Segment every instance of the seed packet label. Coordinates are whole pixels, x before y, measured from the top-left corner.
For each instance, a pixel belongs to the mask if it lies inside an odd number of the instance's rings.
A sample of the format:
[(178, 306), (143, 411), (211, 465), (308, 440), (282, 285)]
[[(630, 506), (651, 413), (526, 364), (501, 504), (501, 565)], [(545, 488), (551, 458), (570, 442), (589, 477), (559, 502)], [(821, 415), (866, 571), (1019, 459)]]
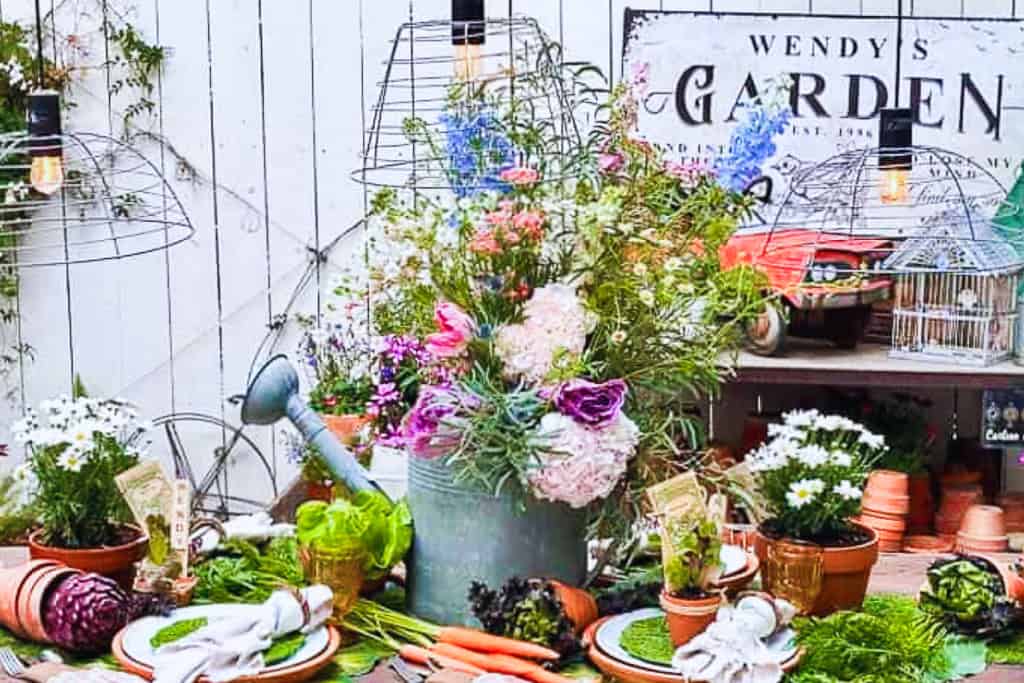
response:
[(170, 520), (173, 493), (171, 482), (165, 474), (159, 462), (154, 460), (148, 460), (122, 473), (115, 478), (116, 483), (136, 521), (143, 529), (147, 529), (150, 518), (161, 517)]
[(654, 485), (647, 489), (647, 496), (655, 516), (676, 518), (689, 516), (700, 517), (707, 516), (707, 496), (695, 473), (690, 471)]
[(191, 506), (191, 488), (186, 480), (178, 479), (173, 482), (172, 508), (171, 515), (170, 543), (172, 552), (178, 559), (182, 567), (182, 575), (187, 575), (188, 566), (187, 565), (190, 540), (191, 518), (190, 512)]

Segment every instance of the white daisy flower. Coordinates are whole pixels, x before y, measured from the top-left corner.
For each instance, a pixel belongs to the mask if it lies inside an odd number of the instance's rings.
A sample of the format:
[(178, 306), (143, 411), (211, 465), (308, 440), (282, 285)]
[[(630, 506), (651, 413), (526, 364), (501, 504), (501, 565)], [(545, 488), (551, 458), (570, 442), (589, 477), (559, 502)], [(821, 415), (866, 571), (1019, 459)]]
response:
[(831, 454), (831, 463), (840, 467), (850, 467), (852, 464), (852, 458), (850, 454), (843, 451), (836, 451)]
[(820, 414), (816, 409), (801, 411), (792, 411), (783, 415), (785, 424), (795, 427), (809, 427), (813, 425)]
[(811, 444), (798, 449), (795, 456), (800, 462), (809, 467), (813, 468), (822, 466), (828, 463), (830, 459), (830, 452), (821, 446), (816, 444)]
[(86, 458), (74, 448), (68, 448), (58, 457), (57, 464), (62, 468), (71, 472), (79, 472), (85, 464)]
[(873, 449), (880, 449), (885, 447), (885, 438), (881, 435), (877, 435), (865, 430), (858, 436), (858, 442), (867, 446)]
[(855, 486), (848, 480), (842, 480), (841, 482), (833, 487), (833, 492), (847, 500), (856, 500), (861, 498), (862, 493), (861, 489)]
[(824, 483), (819, 479), (804, 479), (791, 484), (789, 490), (786, 494), (787, 503), (794, 508), (799, 508), (813, 501), (817, 495), (823, 491), (824, 487)]

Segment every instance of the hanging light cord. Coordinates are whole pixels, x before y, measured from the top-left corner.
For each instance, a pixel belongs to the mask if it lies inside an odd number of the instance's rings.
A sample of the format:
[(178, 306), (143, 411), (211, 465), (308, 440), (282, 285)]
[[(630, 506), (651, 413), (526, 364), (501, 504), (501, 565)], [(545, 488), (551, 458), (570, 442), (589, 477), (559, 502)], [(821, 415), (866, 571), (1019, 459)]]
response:
[(45, 70), (44, 66), (43, 55), (42, 14), (40, 4), (40, 0), (35, 0), (36, 37), (37, 49), (38, 89), (44, 89), (44, 84)]
[(897, 23), (897, 41), (895, 67), (895, 108), (900, 109), (900, 84), (902, 72), (903, 21), (904, 17), (903, 4), (903, 0), (899, 0), (898, 4)]

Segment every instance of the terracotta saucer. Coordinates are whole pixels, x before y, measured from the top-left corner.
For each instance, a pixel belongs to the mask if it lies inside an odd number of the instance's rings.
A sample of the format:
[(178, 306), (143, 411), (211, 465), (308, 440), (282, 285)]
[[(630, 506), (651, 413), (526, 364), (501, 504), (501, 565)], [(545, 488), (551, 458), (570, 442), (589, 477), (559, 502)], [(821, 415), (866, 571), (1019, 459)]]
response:
[(722, 578), (712, 584), (716, 588), (732, 593), (742, 590), (752, 581), (759, 571), (760, 562), (756, 555), (751, 552), (747, 552), (747, 563), (745, 568), (739, 572)]
[[(601, 651), (594, 642), (594, 636), (601, 625), (608, 621), (612, 617), (605, 617), (593, 623), (584, 631), (583, 642), (587, 649), (587, 654), (592, 663), (604, 674), (621, 683), (681, 683), (683, 679), (679, 675), (660, 673), (622, 663)], [(789, 659), (782, 663), (783, 672), (790, 672), (796, 668), (802, 658), (803, 650), (798, 648)], [(707, 683), (695, 679), (691, 679), (686, 683)]]
[[(299, 683), (310, 680), (315, 677), (317, 673), (331, 662), (341, 644), (341, 635), (337, 628), (328, 624), (328, 645), (320, 654), (306, 661), (286, 668), (278, 669), (254, 676), (232, 679), (237, 683)], [(153, 669), (138, 662), (127, 655), (123, 648), (123, 629), (115, 638), (112, 644), (112, 652), (119, 665), (127, 672), (135, 674), (149, 680), (153, 680), (154, 674)], [(211, 683), (205, 676), (199, 678), (197, 683)]]
[(904, 547), (907, 552), (914, 553), (948, 553), (953, 551), (955, 544), (954, 540), (950, 538), (945, 538), (933, 535), (907, 535), (904, 540)]

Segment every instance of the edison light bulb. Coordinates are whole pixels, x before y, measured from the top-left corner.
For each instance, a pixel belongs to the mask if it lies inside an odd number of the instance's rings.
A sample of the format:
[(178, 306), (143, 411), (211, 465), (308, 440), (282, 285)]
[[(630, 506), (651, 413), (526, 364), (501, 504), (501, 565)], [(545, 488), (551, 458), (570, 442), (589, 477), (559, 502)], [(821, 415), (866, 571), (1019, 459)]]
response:
[(455, 76), (458, 80), (467, 81), (474, 80), (479, 76), (480, 72), (482, 46), (478, 44), (463, 44), (455, 46)]
[(32, 187), (41, 193), (47, 195), (51, 195), (55, 193), (62, 187), (64, 180), (63, 160), (61, 156), (34, 156), (31, 163), (30, 180)]
[(903, 204), (909, 199), (908, 182), (909, 170), (901, 168), (882, 169), (880, 196), (882, 203), (887, 204)]

